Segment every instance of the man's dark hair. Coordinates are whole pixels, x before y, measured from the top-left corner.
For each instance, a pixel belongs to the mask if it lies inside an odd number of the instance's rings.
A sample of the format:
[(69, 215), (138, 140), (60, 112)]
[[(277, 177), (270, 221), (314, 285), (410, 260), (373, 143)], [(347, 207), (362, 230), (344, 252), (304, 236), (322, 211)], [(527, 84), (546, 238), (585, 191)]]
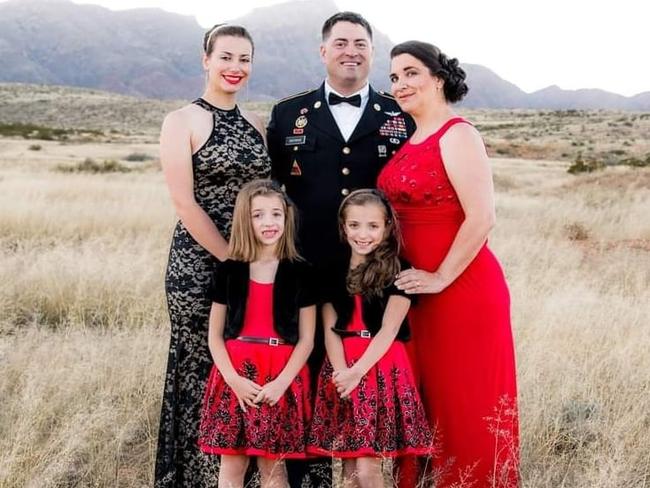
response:
[(368, 21), (359, 14), (348, 11), (340, 12), (333, 15), (324, 22), (322, 29), (322, 40), (325, 41), (329, 36), (334, 25), (339, 22), (348, 22), (363, 26), (367, 32), (370, 39), (372, 42), (373, 36), (372, 29)]

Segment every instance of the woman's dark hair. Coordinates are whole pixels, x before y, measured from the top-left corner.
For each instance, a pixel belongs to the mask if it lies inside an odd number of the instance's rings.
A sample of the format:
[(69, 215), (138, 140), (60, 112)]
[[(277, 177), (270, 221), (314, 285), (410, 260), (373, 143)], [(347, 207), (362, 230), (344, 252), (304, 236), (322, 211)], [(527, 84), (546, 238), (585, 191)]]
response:
[(352, 192), (344, 199), (339, 208), (338, 216), (341, 239), (346, 240), (345, 228), (346, 210), (352, 206), (364, 206), (370, 204), (377, 205), (383, 209), (385, 218), (386, 232), (384, 239), (366, 258), (364, 262), (348, 272), (347, 279), (347, 289), (350, 294), (362, 294), (368, 296), (381, 296), (383, 289), (392, 284), (400, 270), (399, 256), (401, 241), (401, 235), (395, 212), (388, 200), (381, 191), (374, 189), (361, 189)]
[(211, 55), (217, 38), (227, 36), (243, 38), (251, 42), (252, 52), (254, 52), (254, 45), (253, 40), (249, 32), (243, 26), (223, 24), (217, 24), (204, 33), (203, 46), (204, 52), (207, 56)]
[(408, 54), (416, 58), (424, 64), (429, 70), (432, 75), (438, 77), (443, 80), (444, 84), (443, 88), (445, 97), (448, 102), (453, 103), (460, 101), (468, 92), (468, 87), (465, 82), (466, 74), (464, 70), (459, 66), (459, 62), (457, 58), (450, 59), (435, 46), (426, 42), (418, 41), (408, 41), (395, 45), (390, 52), (391, 59), (402, 54)]
[(373, 37), (372, 29), (368, 21), (358, 13), (347, 11), (343, 11), (335, 14), (328, 18), (324, 23), (322, 27), (322, 40), (326, 41), (329, 36), (334, 25), (339, 22), (348, 22), (362, 26), (367, 32), (370, 40), (372, 41)]

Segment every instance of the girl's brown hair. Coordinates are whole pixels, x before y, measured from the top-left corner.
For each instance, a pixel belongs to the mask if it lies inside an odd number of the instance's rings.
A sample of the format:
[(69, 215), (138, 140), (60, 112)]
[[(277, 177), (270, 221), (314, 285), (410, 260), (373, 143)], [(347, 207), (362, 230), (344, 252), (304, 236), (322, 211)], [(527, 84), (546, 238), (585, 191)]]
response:
[(257, 179), (246, 184), (242, 187), (236, 199), (233, 218), (232, 232), (229, 244), (229, 254), (231, 259), (239, 261), (252, 262), (258, 259), (261, 247), (255, 236), (252, 224), (251, 207), (253, 198), (260, 196), (277, 196), (282, 203), (285, 217), (284, 232), (277, 244), (276, 253), (278, 259), (300, 260), (301, 258), (296, 248), (295, 240), (296, 234), (296, 216), (295, 207), (276, 181), (268, 179)]
[(366, 258), (364, 262), (348, 272), (347, 281), (347, 291), (352, 294), (359, 294), (381, 296), (383, 289), (391, 285), (400, 269), (399, 255), (401, 243), (401, 234), (394, 210), (384, 195), (379, 190), (371, 189), (362, 189), (351, 192), (342, 202), (338, 212), (339, 230), (342, 240), (346, 240), (345, 228), (346, 210), (352, 206), (362, 206), (373, 204), (382, 208), (384, 212), (386, 229), (384, 239)]

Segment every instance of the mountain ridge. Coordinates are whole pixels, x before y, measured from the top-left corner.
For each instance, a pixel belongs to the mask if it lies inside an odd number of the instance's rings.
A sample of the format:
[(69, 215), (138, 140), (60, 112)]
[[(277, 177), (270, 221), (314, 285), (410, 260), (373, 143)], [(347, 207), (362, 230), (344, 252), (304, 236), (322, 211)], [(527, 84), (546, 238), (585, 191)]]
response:
[[(192, 16), (170, 13), (158, 8), (140, 8), (115, 12), (97, 5), (75, 4), (68, 0), (9, 0), (0, 3), (0, 58), (3, 68), (0, 72), (0, 82), (38, 83), (93, 88), (142, 97), (170, 99), (189, 99), (202, 92), (204, 79), (200, 61), (203, 30)], [(246, 15), (230, 21), (246, 25), (255, 40), (256, 48), (253, 75), (243, 96), (252, 100), (273, 100), (320, 85), (326, 73), (318, 55), (322, 22), (338, 9), (332, 0), (303, 0), (256, 8)], [(563, 90), (553, 85), (528, 94), (483, 65), (462, 64), (468, 75), (469, 94), (461, 105), (474, 108), (595, 109), (650, 111), (650, 91), (627, 97), (598, 89)], [(375, 59), (370, 79), (375, 88), (388, 89), (389, 51), (393, 44), (387, 34), (374, 30)]]

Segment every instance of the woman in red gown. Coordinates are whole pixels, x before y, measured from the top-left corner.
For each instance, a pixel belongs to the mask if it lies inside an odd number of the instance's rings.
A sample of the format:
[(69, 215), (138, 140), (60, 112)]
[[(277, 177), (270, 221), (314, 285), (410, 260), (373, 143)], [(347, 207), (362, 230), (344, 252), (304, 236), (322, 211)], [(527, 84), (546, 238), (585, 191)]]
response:
[[(514, 351), (510, 319), (509, 293), (501, 267), (487, 246), (487, 236), (495, 221), (493, 188), (488, 158), (480, 135), (470, 123), (454, 114), (450, 104), (460, 100), (466, 93), (465, 74), (455, 59), (449, 59), (434, 46), (417, 40), (396, 45), (391, 52), (391, 72), (392, 92), (402, 109), (414, 118), (417, 128), (410, 140), (397, 152), (379, 176), (378, 187), (386, 193), (400, 219), (404, 242), (404, 256), (414, 267), (399, 274), (396, 285), (409, 293), (420, 294), (418, 304), (411, 310), (412, 337), (410, 351), (426, 411), (441, 454), (434, 459), (428, 473), (436, 487), (516, 487), (518, 483), (518, 417)], [(401, 487), (413, 486), (413, 469), (403, 465)]]

